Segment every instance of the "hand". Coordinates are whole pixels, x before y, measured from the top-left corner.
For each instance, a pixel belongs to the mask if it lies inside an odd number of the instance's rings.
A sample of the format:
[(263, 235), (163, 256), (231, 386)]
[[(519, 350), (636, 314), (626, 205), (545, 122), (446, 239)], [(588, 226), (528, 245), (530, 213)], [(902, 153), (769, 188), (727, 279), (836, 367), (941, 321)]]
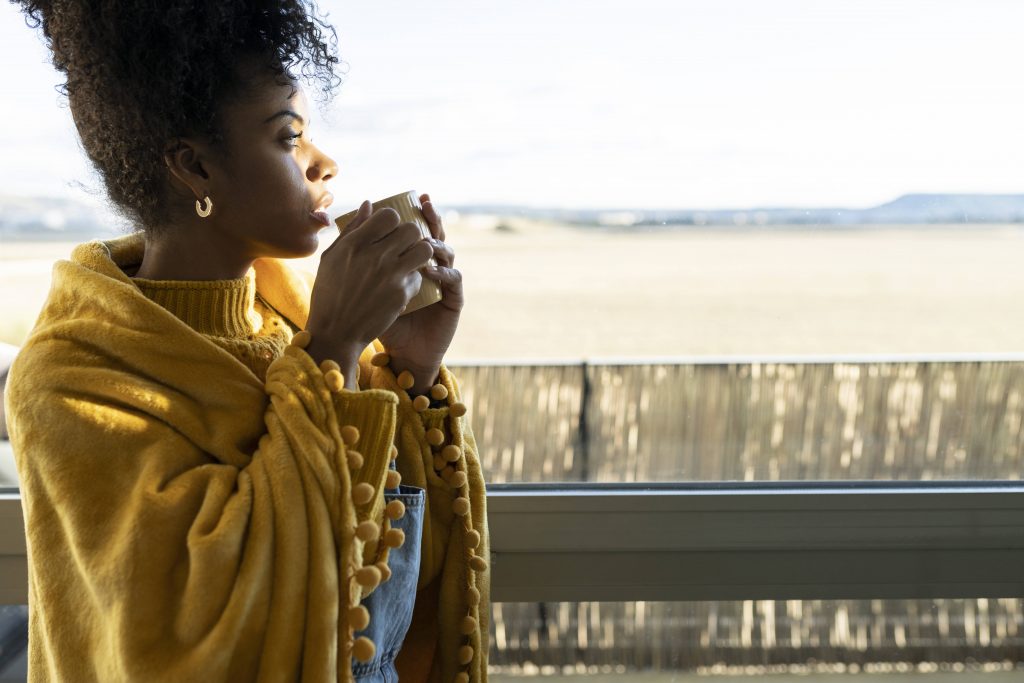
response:
[(306, 351), (317, 361), (328, 358), (338, 361), (346, 375), (346, 386), (354, 388), (354, 367), (360, 351), (389, 328), (420, 287), (422, 280), (419, 270), (427, 264), (435, 249), (423, 237), (418, 226), (410, 222), (402, 223), (398, 212), (387, 207), (370, 215), (370, 202), (363, 203), (351, 225), (322, 255), (311, 297), (309, 318), (306, 326), (313, 338)]
[(425, 276), (438, 282), (442, 291), (441, 301), (397, 318), (379, 338), (391, 358), (391, 367), (396, 375), (407, 369), (417, 381), (410, 391), (415, 394), (425, 393), (436, 378), (445, 354), (455, 334), (464, 302), (462, 273), (454, 268), (454, 250), (444, 242), (445, 234), (440, 218), (428, 194), (421, 194), (420, 200), (432, 237), (433, 255), (438, 265), (436, 270), (428, 266), (425, 270)]

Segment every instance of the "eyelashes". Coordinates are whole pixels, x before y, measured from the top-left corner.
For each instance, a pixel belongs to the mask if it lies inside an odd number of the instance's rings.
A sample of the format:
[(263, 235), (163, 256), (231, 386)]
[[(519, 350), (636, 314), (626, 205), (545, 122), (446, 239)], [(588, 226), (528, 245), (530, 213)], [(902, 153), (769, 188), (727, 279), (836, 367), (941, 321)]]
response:
[[(300, 146), (295, 141), (300, 138), (303, 138), (304, 134), (303, 132), (299, 132), (285, 137), (284, 140), (288, 141), (289, 146), (294, 147)], [(311, 137), (308, 140), (310, 144), (314, 143)]]

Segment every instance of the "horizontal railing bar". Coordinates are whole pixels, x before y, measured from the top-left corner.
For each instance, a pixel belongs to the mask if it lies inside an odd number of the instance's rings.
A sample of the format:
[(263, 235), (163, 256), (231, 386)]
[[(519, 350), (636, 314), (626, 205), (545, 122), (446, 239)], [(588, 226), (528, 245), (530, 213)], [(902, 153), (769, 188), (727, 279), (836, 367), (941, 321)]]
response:
[(493, 587), (496, 601), (804, 599), (946, 597), (1011, 597), (1024, 589), (1024, 486), (1019, 482), (863, 482), (866, 486), (787, 482), (788, 488), (767, 481), (703, 486), (670, 484), (648, 491), (643, 486), (503, 485), (488, 490), (488, 521), (492, 535)]
[[(824, 599), (850, 597), (1011, 597), (1024, 591), (1024, 487), (1003, 482), (966, 483), (885, 488), (886, 482), (869, 482), (874, 485), (857, 491), (799, 486), (774, 491), (746, 486), (722, 489), (642, 491), (626, 485), (613, 490), (569, 486), (528, 492), (506, 485), (487, 494), (494, 601), (623, 600)], [(0, 569), (0, 601), (22, 605), (27, 599), (27, 572), (21, 501), (16, 491), (0, 492)]]

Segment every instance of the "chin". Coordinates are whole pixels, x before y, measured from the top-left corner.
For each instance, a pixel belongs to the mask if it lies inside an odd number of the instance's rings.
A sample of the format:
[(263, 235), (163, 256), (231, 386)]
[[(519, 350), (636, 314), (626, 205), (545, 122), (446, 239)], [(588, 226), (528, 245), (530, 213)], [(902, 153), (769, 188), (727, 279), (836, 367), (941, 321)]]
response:
[(305, 233), (296, 232), (289, 236), (291, 239), (287, 242), (283, 240), (278, 241), (270, 245), (272, 253), (267, 255), (275, 258), (286, 259), (295, 259), (308, 257), (314, 254), (319, 247), (319, 232)]
[(319, 232), (313, 232), (305, 242), (304, 248), (300, 252), (296, 254), (295, 258), (301, 258), (313, 255), (319, 247)]

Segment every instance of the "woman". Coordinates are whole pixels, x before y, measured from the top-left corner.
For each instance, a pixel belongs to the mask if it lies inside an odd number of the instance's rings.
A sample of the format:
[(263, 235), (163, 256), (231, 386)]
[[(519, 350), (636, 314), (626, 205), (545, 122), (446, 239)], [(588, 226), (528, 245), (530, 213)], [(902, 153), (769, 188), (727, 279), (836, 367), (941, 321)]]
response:
[[(428, 194), (420, 197), (434, 238), (427, 240), (389, 208), (372, 213), (365, 201), (349, 231), (324, 252), (315, 278), (304, 278), (281, 260), (314, 254), (337, 165), (310, 139), (310, 114), (294, 67), (329, 94), (336, 85), (333, 31), (301, 2), (22, 2), (31, 24), (42, 27), (65, 86), (80, 139), (115, 204), (141, 230), (112, 240), (87, 242), (55, 266), (51, 294), (10, 372), (7, 405), (25, 515), (29, 566), (29, 680), (102, 681), (485, 681), (489, 600), (488, 538), (482, 473), (457, 382), (442, 362), (464, 305), (461, 277)], [(433, 256), (441, 267), (425, 271), (442, 285), (443, 301), (399, 318)]]

